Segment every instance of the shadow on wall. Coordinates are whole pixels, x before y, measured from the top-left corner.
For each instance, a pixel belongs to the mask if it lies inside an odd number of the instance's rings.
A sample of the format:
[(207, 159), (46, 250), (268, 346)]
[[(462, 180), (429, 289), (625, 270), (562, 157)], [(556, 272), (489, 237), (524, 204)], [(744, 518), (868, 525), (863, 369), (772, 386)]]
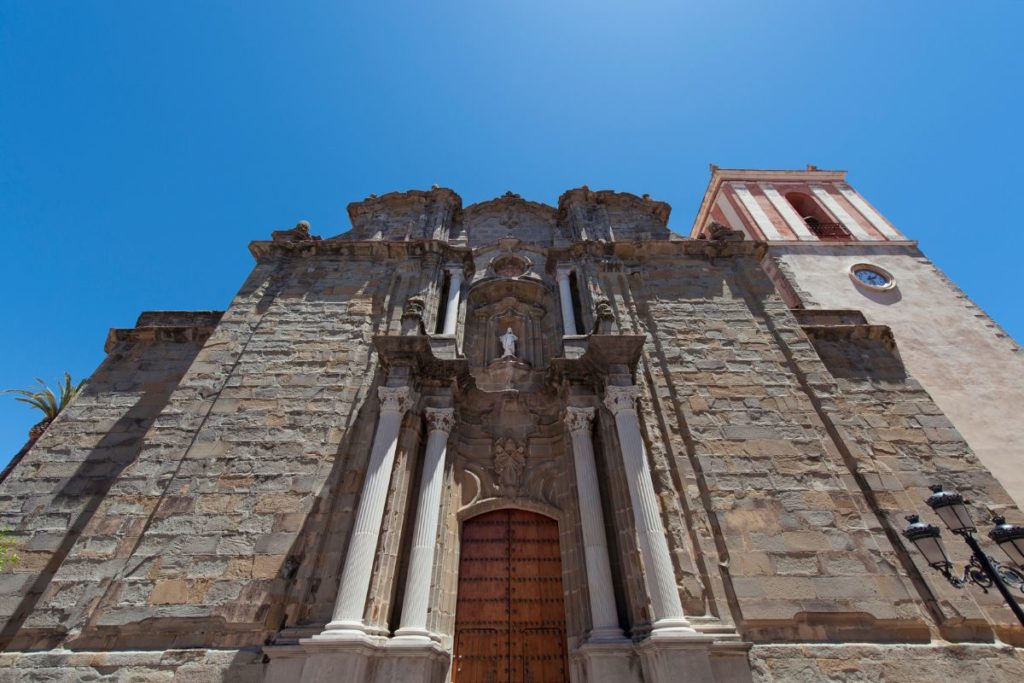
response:
[(811, 336), (810, 340), (830, 373), (837, 379), (869, 379), (891, 381), (904, 381), (907, 377), (906, 369), (899, 355), (885, 340), (866, 338), (857, 339), (845, 338), (826, 338)]
[[(145, 435), (166, 403), (184, 372), (201, 348), (197, 343), (189, 356), (180, 358), (179, 371), (162, 382), (148, 385), (138, 400), (106, 433), (61, 487), (48, 506), (52, 510), (73, 510), (67, 530), (45, 565), (29, 585), (0, 633), (0, 649), (8, 648), (27, 617), (31, 612), (122, 471), (139, 456)], [(105, 360), (83, 391), (95, 395), (123, 393), (115, 388), (124, 376), (110, 367), (121, 361), (120, 354), (113, 354)], [(51, 427), (51, 438), (64, 438), (59, 423)]]
[[(341, 442), (329, 472), (287, 555), (278, 577), (285, 587), (281, 596), (272, 600), (266, 623), (271, 640), (289, 637), (281, 633), (286, 629), (305, 629), (313, 627), (315, 633), (330, 619), (340, 582), (342, 565), (357, 507), (377, 421), (378, 403), (375, 397), (377, 387), (382, 386), (382, 373), (378, 372), (374, 382), (368, 386), (366, 394), (355, 401)], [(373, 367), (369, 363), (364, 372), (373, 373)]]
[(902, 300), (902, 295), (898, 287), (889, 290), (881, 291), (868, 290), (857, 286), (857, 291), (863, 296), (878, 304), (887, 306), (895, 304)]

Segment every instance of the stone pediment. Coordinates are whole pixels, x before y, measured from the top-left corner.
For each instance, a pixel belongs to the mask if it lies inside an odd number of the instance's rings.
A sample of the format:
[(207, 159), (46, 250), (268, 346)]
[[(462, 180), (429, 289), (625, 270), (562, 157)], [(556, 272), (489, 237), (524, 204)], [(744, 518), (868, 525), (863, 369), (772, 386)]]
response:
[(461, 197), (451, 189), (435, 187), (428, 191), (413, 190), (402, 192), (393, 192), (380, 196), (372, 195), (364, 200), (348, 204), (348, 212), (352, 225), (352, 230), (344, 235), (344, 239), (376, 239), (393, 240), (448, 239), (451, 225), (462, 204)]
[(651, 199), (647, 194), (640, 197), (633, 194), (606, 190), (592, 191), (586, 186), (565, 192), (560, 198), (558, 206), (559, 221), (569, 227), (571, 238), (575, 240), (611, 241), (638, 240), (664, 240), (673, 237), (667, 223), (672, 208), (667, 203)]
[(491, 244), (507, 236), (515, 237), (523, 241), (546, 246), (553, 245), (558, 232), (557, 211), (554, 207), (541, 203), (528, 201), (512, 193), (507, 193), (501, 197), (471, 205), (463, 210), (460, 217), (459, 235), (465, 238), (470, 248)]

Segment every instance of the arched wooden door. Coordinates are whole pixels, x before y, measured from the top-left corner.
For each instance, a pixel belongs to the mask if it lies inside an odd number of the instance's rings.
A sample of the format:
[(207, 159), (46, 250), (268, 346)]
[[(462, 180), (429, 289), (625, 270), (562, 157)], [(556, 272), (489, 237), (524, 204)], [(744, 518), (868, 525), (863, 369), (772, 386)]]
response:
[(463, 524), (458, 582), (454, 661), (452, 677), (455, 683), (564, 683), (569, 680), (566, 658), (565, 615), (562, 589), (561, 564), (557, 521), (539, 514), (517, 509), (503, 509), (468, 519)]

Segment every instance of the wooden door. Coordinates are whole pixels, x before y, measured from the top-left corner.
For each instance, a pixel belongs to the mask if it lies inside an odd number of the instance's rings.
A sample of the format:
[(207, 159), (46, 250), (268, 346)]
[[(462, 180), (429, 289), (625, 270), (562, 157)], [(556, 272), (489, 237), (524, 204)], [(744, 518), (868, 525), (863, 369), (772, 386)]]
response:
[(568, 679), (565, 640), (565, 619), (561, 575), (561, 563), (557, 521), (539, 514), (521, 510), (505, 509), (470, 518), (463, 524), (455, 633), (455, 657), (452, 676), (455, 683), (565, 683)]

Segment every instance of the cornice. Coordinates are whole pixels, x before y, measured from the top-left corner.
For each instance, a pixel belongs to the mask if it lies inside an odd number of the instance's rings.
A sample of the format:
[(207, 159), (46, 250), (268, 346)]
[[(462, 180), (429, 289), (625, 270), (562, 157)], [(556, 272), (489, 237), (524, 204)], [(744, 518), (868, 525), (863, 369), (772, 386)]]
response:
[(104, 347), (104, 353), (110, 353), (119, 343), (147, 343), (166, 342), (171, 343), (204, 342), (214, 332), (215, 326), (161, 326), (147, 326), (132, 328), (110, 328)]
[(415, 240), (399, 241), (377, 240), (354, 240), (338, 238), (321, 240), (310, 240), (287, 242), (282, 241), (258, 240), (250, 242), (249, 250), (258, 264), (285, 257), (313, 258), (318, 256), (337, 255), (347, 256), (357, 259), (388, 260), (401, 260), (433, 253), (441, 255), (448, 261), (467, 261), (471, 263), (472, 249), (456, 246), (442, 240)]
[(715, 258), (720, 258), (753, 256), (759, 259), (763, 256), (766, 246), (764, 242), (749, 240), (723, 242), (693, 239), (677, 239), (672, 240), (623, 241), (619, 242), (589, 241), (576, 242), (566, 247), (548, 249), (548, 259), (547, 268), (552, 274), (556, 270), (558, 263), (573, 259), (590, 258), (597, 260), (607, 259), (630, 260), (689, 257), (707, 259), (709, 246), (715, 247)]
[(791, 181), (795, 182), (818, 181), (845, 181), (847, 170), (803, 169), (727, 169), (715, 167), (712, 172), (712, 179), (769, 182), (778, 182)]
[[(446, 261), (461, 261), (471, 267), (473, 255), (501, 248), (498, 243), (472, 248), (456, 246), (442, 240), (419, 240), (403, 241), (330, 239), (292, 242), (252, 241), (248, 248), (258, 263), (286, 257), (311, 258), (326, 255), (341, 255), (359, 259), (386, 260), (403, 260), (433, 253), (442, 255)], [(614, 257), (627, 259), (673, 257), (707, 257), (708, 240), (666, 239), (639, 241), (579, 241), (565, 247), (536, 247), (537, 253), (546, 253), (552, 273), (559, 259), (586, 257)], [(744, 240), (724, 243), (716, 257), (761, 255), (766, 245), (763, 241)]]

